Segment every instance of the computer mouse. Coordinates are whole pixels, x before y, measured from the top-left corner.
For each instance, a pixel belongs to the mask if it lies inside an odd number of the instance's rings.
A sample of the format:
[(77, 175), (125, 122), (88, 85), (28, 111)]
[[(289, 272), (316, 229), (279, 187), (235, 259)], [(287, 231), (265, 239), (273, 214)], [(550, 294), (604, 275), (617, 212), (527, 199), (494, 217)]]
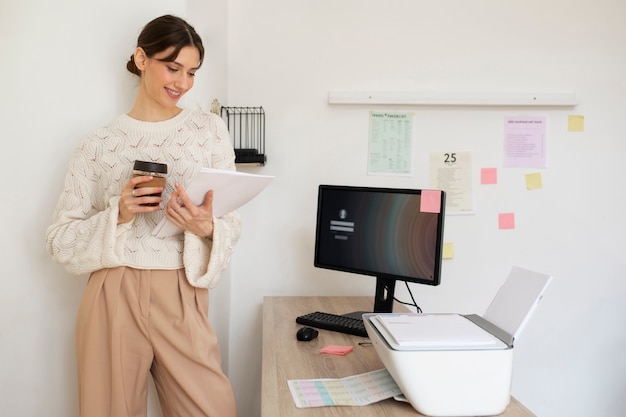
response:
[(315, 329), (310, 327), (301, 327), (297, 332), (296, 336), (298, 341), (310, 341), (314, 339), (318, 336), (319, 332)]

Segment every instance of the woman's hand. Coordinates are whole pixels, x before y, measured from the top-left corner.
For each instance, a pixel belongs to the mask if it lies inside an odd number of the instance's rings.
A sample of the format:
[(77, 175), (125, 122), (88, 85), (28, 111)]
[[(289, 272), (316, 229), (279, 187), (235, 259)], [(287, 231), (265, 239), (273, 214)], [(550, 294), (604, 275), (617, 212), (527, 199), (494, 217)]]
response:
[(148, 186), (135, 188), (140, 184), (149, 182), (153, 180), (153, 176), (137, 176), (132, 178), (123, 186), (121, 194), (119, 204), (118, 224), (126, 223), (132, 221), (136, 213), (141, 213), (154, 212), (160, 210), (160, 203), (163, 201), (161, 195), (163, 191), (163, 187), (154, 187)]
[(167, 218), (178, 227), (204, 238), (213, 238), (213, 214), (212, 210), (213, 190), (208, 191), (205, 195), (203, 203), (197, 207), (189, 198), (185, 190), (180, 184), (176, 183), (174, 191), (166, 207), (165, 214)]

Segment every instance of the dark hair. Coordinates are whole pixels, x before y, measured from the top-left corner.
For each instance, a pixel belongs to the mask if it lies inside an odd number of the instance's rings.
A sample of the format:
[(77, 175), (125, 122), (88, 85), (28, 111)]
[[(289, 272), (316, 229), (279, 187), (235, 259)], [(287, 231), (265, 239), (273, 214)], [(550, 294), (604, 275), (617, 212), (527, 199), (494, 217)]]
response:
[[(171, 47), (175, 47), (171, 54), (159, 60), (165, 62), (173, 62), (176, 58), (183, 47), (190, 46), (196, 47), (199, 53), (201, 66), (204, 56), (204, 48), (200, 37), (192, 26), (182, 19), (171, 15), (164, 15), (149, 22), (143, 29), (138, 38), (137, 47), (141, 47), (149, 58)], [(131, 73), (141, 76), (141, 72), (137, 67), (134, 61), (134, 57), (132, 54), (126, 66)]]

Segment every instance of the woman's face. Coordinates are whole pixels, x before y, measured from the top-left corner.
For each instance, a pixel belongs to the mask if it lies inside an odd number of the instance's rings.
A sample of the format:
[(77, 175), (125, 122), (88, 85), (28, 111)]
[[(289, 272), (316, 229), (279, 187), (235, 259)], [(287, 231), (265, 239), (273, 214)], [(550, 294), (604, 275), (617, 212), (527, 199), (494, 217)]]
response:
[(172, 108), (176, 106), (181, 97), (191, 89), (194, 83), (195, 73), (199, 67), (200, 61), (198, 49), (192, 46), (182, 47), (176, 59), (172, 62), (167, 62), (159, 61), (159, 59), (167, 57), (175, 47), (170, 48), (147, 59), (145, 68), (142, 78), (142, 84), (144, 92), (148, 97), (152, 101), (158, 106), (168, 108)]

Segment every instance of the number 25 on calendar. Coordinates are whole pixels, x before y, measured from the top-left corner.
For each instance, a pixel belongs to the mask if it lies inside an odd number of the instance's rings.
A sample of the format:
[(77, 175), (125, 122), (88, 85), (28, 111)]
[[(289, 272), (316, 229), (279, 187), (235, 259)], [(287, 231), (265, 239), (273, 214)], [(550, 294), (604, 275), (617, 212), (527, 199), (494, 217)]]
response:
[(454, 152), (452, 153), (445, 153), (443, 154), (444, 160), (442, 161), (446, 164), (454, 164), (457, 160), (456, 153)]

